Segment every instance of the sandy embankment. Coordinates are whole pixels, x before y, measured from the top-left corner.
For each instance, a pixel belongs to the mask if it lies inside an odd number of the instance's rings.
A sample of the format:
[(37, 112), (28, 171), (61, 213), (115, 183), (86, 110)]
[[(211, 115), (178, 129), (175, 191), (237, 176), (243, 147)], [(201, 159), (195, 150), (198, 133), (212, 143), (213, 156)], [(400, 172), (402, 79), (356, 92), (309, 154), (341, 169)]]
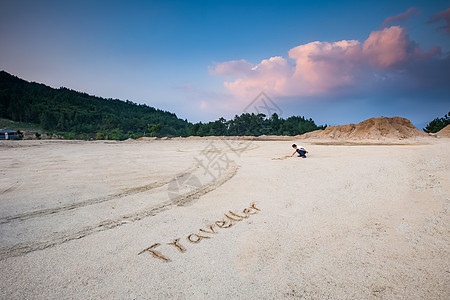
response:
[[(429, 139), (420, 145), (363, 145), (355, 146), (312, 144), (308, 139), (296, 141), (310, 152), (308, 158), (288, 157), (292, 152), (290, 141), (172, 140), (141, 142), (116, 142), (19, 141), (0, 144), (0, 269), (0, 299), (121, 298), (246, 298), (293, 298), (412, 299), (449, 298), (450, 192), (450, 139)], [(150, 251), (140, 252), (156, 244)], [(202, 162), (207, 168), (197, 167)]]

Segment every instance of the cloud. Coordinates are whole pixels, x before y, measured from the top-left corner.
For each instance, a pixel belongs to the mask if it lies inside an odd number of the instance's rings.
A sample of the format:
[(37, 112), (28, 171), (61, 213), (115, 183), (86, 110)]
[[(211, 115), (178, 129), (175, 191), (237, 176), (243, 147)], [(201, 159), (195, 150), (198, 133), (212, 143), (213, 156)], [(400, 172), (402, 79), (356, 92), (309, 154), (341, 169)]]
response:
[(289, 50), (287, 59), (279, 56), (263, 60), (259, 64), (254, 65), (244, 60), (219, 63), (209, 70), (212, 75), (228, 76), (230, 78), (223, 83), (227, 89), (240, 98), (249, 98), (257, 94), (261, 91), (265, 91), (275, 97), (286, 97), (299, 96), (308, 97), (339, 93), (359, 89), (363, 86), (371, 86), (384, 82), (406, 78), (404, 72), (410, 66), (419, 62), (426, 63), (438, 56), (441, 52), (439, 47), (435, 47), (427, 52), (422, 51), (415, 42), (410, 40), (405, 29), (398, 26), (394, 26), (381, 30), (373, 31), (363, 43), (355, 40), (344, 40), (336, 42), (323, 42), (317, 41), (295, 47)]
[(243, 76), (238, 77), (235, 81), (227, 81), (224, 83), (225, 87), (236, 94), (244, 94), (253, 90), (270, 90), (277, 94), (282, 93), (287, 88), (286, 84), (288, 80), (292, 75), (294, 71), (293, 66), (289, 65), (286, 59), (278, 56), (261, 61), (261, 63), (255, 66), (248, 63), (247, 68), (244, 70), (241, 65), (235, 65), (233, 69), (228, 68), (229, 64), (224, 67), (220, 64), (216, 66), (216, 70), (227, 69), (227, 75), (234, 75), (241, 73)]
[(243, 76), (247, 75), (248, 72), (253, 66), (245, 60), (243, 58), (242, 60), (236, 61), (230, 61), (222, 63), (215, 64), (214, 68), (209, 68), (209, 73), (213, 75), (235, 76)]
[(395, 16), (389, 17), (381, 24), (381, 28), (385, 28), (389, 23), (397, 22), (401, 21), (400, 22), (407, 20), (412, 15), (420, 12), (418, 8), (414, 7), (410, 7), (406, 12), (399, 14)]
[[(339, 87), (351, 85), (354, 81), (355, 66), (360, 62), (361, 51), (360, 42), (352, 40), (344, 40), (331, 43), (318, 41), (295, 47), (289, 51), (289, 57), (295, 60), (296, 68), (290, 84), (292, 91), (298, 93), (302, 91), (308, 95), (327, 91)], [(295, 87), (301, 88), (295, 91)]]
[(207, 109), (208, 105), (206, 101), (201, 101), (200, 104), (199, 108), (202, 110), (203, 110)]
[(387, 68), (398, 67), (417, 59), (427, 59), (441, 53), (440, 52), (440, 47), (433, 47), (429, 52), (425, 53), (419, 48), (415, 42), (410, 41), (405, 29), (397, 26), (383, 29), (382, 31), (375, 31), (371, 33), (368, 39), (364, 42), (363, 49), (363, 53), (369, 64), (375, 67), (382, 68)]
[(439, 22), (440, 20), (444, 20), (445, 24), (439, 28), (444, 30), (447, 34), (450, 34), (450, 8), (447, 9), (436, 14), (431, 17), (430, 18), (427, 23), (431, 24), (432, 23)]

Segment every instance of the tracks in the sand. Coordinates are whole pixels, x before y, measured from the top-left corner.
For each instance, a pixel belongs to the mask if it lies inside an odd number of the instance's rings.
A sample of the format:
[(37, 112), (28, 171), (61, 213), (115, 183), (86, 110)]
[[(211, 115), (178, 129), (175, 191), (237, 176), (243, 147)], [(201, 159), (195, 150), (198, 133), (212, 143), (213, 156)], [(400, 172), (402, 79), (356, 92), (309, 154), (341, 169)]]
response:
[[(232, 178), (236, 174), (238, 167), (235, 163), (231, 163), (227, 169), (223, 171), (220, 177), (191, 191), (181, 193), (177, 196), (159, 203), (131, 213), (125, 214), (90, 225), (60, 232), (53, 233), (37, 240), (20, 242), (11, 246), (7, 246), (0, 248), (0, 260), (12, 257), (20, 256), (37, 250), (41, 250), (61, 244), (66, 242), (84, 237), (94, 233), (103, 231), (140, 220), (146, 217), (153, 216), (176, 205), (184, 205), (216, 189)], [(147, 185), (126, 190), (120, 193), (110, 195), (103, 197), (87, 200), (76, 204), (63, 206), (56, 208), (37, 211), (24, 214), (7, 217), (1, 219), (0, 226), (15, 221), (25, 221), (32, 218), (49, 217), (52, 215), (59, 214), (96, 204), (143, 192), (150, 192), (155, 189), (169, 184), (174, 178), (167, 179)], [(192, 171), (192, 168), (183, 173)]]
[[(57, 207), (39, 210), (11, 216), (0, 218), (0, 225), (16, 220), (26, 220), (31, 218), (40, 217), (53, 214), (76, 209), (87, 206), (121, 198), (135, 194), (144, 192), (149, 191), (153, 189), (161, 187), (169, 183), (173, 180), (172, 176), (159, 181), (151, 183), (147, 185), (132, 188), (124, 190), (120, 192), (101, 197), (90, 199), (83, 201), (69, 204)], [(194, 166), (182, 172), (182, 174), (189, 174), (197, 168)]]

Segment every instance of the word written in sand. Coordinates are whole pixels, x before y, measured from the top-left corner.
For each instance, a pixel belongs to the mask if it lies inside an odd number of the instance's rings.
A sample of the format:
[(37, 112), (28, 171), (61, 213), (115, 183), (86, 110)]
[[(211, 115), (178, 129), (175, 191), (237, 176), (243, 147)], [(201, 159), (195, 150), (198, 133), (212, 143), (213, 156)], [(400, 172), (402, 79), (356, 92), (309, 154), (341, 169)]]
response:
[[(200, 243), (204, 239), (209, 239), (214, 235), (218, 233), (218, 229), (222, 229), (229, 228), (235, 225), (236, 223), (248, 218), (252, 215), (256, 214), (261, 210), (256, 207), (253, 202), (249, 207), (244, 209), (241, 213), (237, 213), (230, 211), (224, 214), (224, 218), (211, 224), (206, 226), (206, 229), (202, 228), (196, 233), (189, 234), (186, 238), (187, 242), (192, 244), (196, 244)], [(162, 245), (160, 243), (156, 243), (138, 253), (138, 255), (143, 253), (148, 252), (154, 256), (152, 257), (158, 258), (167, 262), (171, 261), (168, 257), (164, 255), (159, 251), (156, 250), (156, 248)], [(179, 252), (184, 253), (186, 252), (186, 248), (182, 245), (179, 238), (175, 238), (172, 242), (166, 244), (172, 246), (176, 248)]]

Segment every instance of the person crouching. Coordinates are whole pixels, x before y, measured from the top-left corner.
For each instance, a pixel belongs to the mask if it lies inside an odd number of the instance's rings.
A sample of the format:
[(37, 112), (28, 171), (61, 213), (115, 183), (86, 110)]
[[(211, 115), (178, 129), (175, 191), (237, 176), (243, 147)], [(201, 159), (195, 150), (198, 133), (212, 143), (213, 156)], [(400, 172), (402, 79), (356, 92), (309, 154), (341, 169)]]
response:
[(306, 153), (308, 153), (308, 151), (302, 147), (297, 147), (296, 143), (291, 146), (295, 149), (295, 151), (292, 155), (292, 156), (296, 154), (297, 153), (298, 153), (298, 157), (306, 158)]

